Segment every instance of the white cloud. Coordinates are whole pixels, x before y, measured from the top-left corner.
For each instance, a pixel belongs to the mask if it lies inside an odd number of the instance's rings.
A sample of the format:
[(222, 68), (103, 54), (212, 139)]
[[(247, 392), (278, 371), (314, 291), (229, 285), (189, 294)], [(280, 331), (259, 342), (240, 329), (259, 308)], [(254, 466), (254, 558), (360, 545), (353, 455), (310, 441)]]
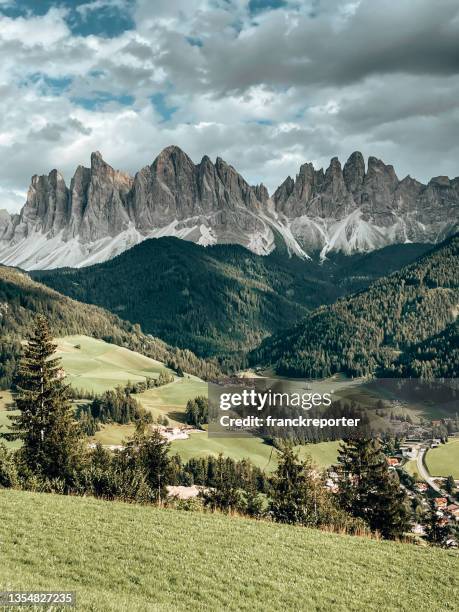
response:
[(32, 47), (35, 45), (52, 45), (59, 41), (69, 36), (70, 31), (63, 18), (67, 14), (64, 9), (51, 8), (44, 16), (32, 16), (12, 18), (3, 16), (0, 16), (0, 36), (3, 41), (19, 41), (26, 47)]
[[(68, 181), (78, 164), (87, 164), (92, 150), (100, 149), (110, 164), (134, 172), (151, 161), (165, 145), (178, 144), (197, 162), (205, 154), (224, 157), (252, 183), (263, 181), (272, 190), (289, 174), (294, 175), (305, 160), (324, 166), (334, 154), (344, 158), (357, 149), (393, 163), (400, 176), (409, 173), (424, 181), (434, 174), (459, 175), (459, 19), (459, 8), (455, 0), (417, 0), (415, 13), (412, 0), (383, 0), (375, 5), (371, 0), (330, 0), (326, 3), (291, 1), (287, 7), (250, 16), (246, 0), (157, 0), (138, 0), (133, 15), (137, 28), (114, 37), (79, 36), (68, 29), (65, 9), (55, 7), (43, 16), (0, 17), (0, 205), (16, 209), (33, 173), (46, 173), (57, 165)], [(94, 0), (77, 8), (87, 22), (108, 5), (127, 9), (127, 0)], [(150, 97), (161, 92), (165, 108), (155, 109)], [(99, 103), (84, 109), (81, 99), (99, 98)], [(166, 108), (176, 111), (164, 122)]]

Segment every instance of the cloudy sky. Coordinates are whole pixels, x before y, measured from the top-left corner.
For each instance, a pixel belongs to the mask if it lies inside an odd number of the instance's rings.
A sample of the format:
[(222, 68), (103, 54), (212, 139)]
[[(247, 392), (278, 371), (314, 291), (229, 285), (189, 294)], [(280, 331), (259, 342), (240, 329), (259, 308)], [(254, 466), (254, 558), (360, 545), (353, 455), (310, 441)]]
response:
[(459, 2), (455, 0), (85, 0), (0, 0), (0, 208), (19, 210), (32, 174), (46, 173), (56, 166), (69, 181), (78, 163), (88, 165), (91, 150), (100, 150), (108, 163), (132, 173), (153, 161), (163, 147), (176, 143), (198, 162), (205, 153), (214, 158), (218, 155), (236, 167), (250, 183), (264, 182), (271, 191), (306, 160), (325, 167), (336, 154), (343, 162), (354, 149), (393, 163), (400, 178), (408, 174), (424, 181), (437, 174), (459, 176)]

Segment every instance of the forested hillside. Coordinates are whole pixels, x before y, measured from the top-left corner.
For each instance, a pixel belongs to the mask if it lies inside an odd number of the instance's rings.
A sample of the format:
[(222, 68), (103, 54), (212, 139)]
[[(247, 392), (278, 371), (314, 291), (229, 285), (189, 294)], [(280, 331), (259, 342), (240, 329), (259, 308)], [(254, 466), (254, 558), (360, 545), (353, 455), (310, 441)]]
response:
[(112, 260), (88, 268), (51, 270), (31, 273), (36, 279), (73, 298), (102, 306), (172, 344), (190, 349), (202, 356), (218, 355), (226, 363), (243, 368), (246, 351), (256, 347), (266, 336), (289, 327), (319, 305), (331, 303), (341, 296), (366, 286), (381, 275), (398, 268), (404, 260), (412, 261), (427, 245), (392, 246), (373, 254), (345, 257), (336, 254), (323, 263), (290, 257), (281, 244), (268, 256), (258, 256), (241, 246), (219, 245), (207, 248), (175, 238), (160, 238), (146, 241)]
[(459, 377), (459, 320), (458, 320), (447, 326), (445, 330), (406, 350), (395, 363), (395, 369), (397, 373), (405, 377), (440, 378), (442, 377), (455, 378)]
[(154, 337), (145, 335), (138, 326), (122, 320), (99, 307), (83, 304), (67, 297), (33, 280), (26, 274), (12, 268), (0, 266), (0, 388), (10, 387), (20, 351), (20, 342), (29, 335), (33, 320), (38, 313), (46, 314), (54, 335), (84, 334), (96, 337), (118, 345), (124, 346), (166, 363), (175, 370), (179, 369), (204, 377), (213, 377), (219, 373), (216, 365), (198, 358), (191, 351), (177, 349)]
[[(457, 317), (459, 300), (459, 236), (456, 235), (402, 270), (377, 281), (367, 290), (339, 300), (334, 305), (320, 307), (286, 333), (278, 334), (264, 342), (251, 356), (253, 363), (273, 364), (278, 373), (293, 376), (319, 377), (341, 372), (354, 376), (378, 372), (387, 375), (405, 374), (429, 376), (450, 375), (455, 371), (454, 361), (457, 357), (457, 352), (450, 350), (457, 335), (457, 326), (451, 325)], [(437, 360), (428, 358), (434, 349), (437, 353)], [(415, 356), (418, 352), (424, 365), (419, 365)]]

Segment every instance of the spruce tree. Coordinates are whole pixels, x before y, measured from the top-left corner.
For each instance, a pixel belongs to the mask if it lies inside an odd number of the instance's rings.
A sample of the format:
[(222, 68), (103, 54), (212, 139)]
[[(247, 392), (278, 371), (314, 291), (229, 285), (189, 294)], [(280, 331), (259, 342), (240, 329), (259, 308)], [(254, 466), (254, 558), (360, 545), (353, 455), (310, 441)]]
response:
[(401, 488), (397, 475), (390, 472), (379, 441), (367, 438), (345, 440), (339, 452), (339, 499), (341, 507), (352, 515), (365, 521), (372, 531), (378, 531), (384, 538), (393, 539), (400, 538), (409, 527), (409, 514), (406, 495)]
[(310, 460), (300, 461), (298, 456), (290, 446), (285, 446), (282, 450), (277, 469), (271, 480), (271, 494), (270, 511), (275, 521), (292, 524), (313, 525), (318, 525), (321, 521), (324, 489)]
[(226, 458), (220, 453), (214, 465), (215, 470), (213, 476), (210, 489), (203, 491), (201, 495), (203, 499), (204, 505), (214, 511), (218, 510), (225, 513), (237, 511), (241, 511), (242, 499), (242, 492), (235, 476), (235, 472), (231, 469), (232, 465), (232, 459)]
[(151, 491), (151, 497), (160, 505), (167, 495), (166, 486), (171, 483), (173, 476), (173, 471), (169, 454), (170, 443), (167, 440), (156, 428), (152, 430), (144, 421), (138, 421), (135, 433), (127, 442), (123, 453), (130, 465), (139, 468), (145, 476), (145, 480)]
[(19, 459), (26, 471), (42, 478), (60, 478), (69, 486), (73, 479), (82, 459), (81, 431), (74, 419), (73, 409), (69, 399), (68, 387), (64, 383), (60, 359), (53, 357), (56, 349), (46, 318), (40, 314), (36, 319), (34, 331), (24, 348), (19, 367), (16, 385), (17, 389), (16, 405), (21, 414), (10, 417), (12, 424), (8, 433), (3, 435), (10, 440), (21, 440), (23, 444), (19, 451)]

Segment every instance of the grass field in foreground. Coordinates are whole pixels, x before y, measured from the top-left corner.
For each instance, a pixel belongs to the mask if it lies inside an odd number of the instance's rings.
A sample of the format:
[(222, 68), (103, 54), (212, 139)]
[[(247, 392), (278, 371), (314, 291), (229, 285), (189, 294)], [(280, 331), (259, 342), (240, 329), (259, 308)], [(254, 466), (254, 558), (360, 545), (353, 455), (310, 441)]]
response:
[(442, 476), (446, 477), (452, 475), (455, 479), (459, 479), (459, 438), (451, 438), (449, 442), (436, 448), (428, 450), (425, 458), (427, 468), (432, 476)]
[(290, 610), (348, 612), (364, 611), (411, 612), (456, 610), (459, 593), (459, 557), (457, 552), (329, 534), (314, 530), (217, 515), (158, 509), (112, 502), (3, 490), (0, 494), (2, 561), (0, 565), (0, 590), (61, 589), (77, 591), (78, 609), (90, 612), (169, 610), (240, 611)]

